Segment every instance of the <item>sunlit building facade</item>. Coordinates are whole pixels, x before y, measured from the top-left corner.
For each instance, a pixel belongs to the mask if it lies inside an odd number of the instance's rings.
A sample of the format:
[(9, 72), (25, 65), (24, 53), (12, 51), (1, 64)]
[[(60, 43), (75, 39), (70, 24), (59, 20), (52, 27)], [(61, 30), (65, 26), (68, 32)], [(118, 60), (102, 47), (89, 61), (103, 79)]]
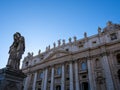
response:
[(46, 51), (42, 53), (39, 49), (38, 55), (33, 56), (33, 53), (28, 53), (28, 56), (25, 57), (23, 61), (22, 70), (27, 76), (24, 81), (24, 90), (120, 90), (120, 24), (113, 24), (112, 22), (108, 22), (105, 28), (101, 29), (102, 28), (98, 27), (98, 34), (88, 37), (86, 32), (85, 34), (84, 32), (84, 38), (77, 40), (77, 38), (76, 37), (70, 38), (69, 39), (67, 43), (63, 40), (58, 40), (57, 46), (55, 42), (53, 45), (53, 48), (50, 48), (50, 46), (46, 47)]

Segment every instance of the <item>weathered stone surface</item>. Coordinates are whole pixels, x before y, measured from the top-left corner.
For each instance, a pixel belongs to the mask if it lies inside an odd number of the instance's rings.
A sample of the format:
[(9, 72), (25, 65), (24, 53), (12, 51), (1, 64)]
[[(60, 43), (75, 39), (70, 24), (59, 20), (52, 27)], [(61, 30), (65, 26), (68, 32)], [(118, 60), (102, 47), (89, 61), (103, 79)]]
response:
[(21, 70), (17, 70), (9, 68), (5, 67), (7, 68), (0, 69), (0, 90), (22, 90), (23, 88), (23, 80), (26, 76), (24, 73), (23, 74)]

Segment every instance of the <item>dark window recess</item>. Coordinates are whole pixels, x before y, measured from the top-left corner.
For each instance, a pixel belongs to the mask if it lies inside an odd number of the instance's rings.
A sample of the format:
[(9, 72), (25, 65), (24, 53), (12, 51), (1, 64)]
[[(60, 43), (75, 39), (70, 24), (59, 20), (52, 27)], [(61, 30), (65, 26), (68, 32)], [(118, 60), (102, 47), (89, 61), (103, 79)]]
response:
[(78, 44), (78, 47), (81, 48), (84, 46), (84, 42), (80, 41)]
[(117, 59), (117, 63), (120, 64), (120, 55), (119, 53), (116, 57)]
[(26, 61), (25, 66), (28, 66), (28, 62), (27, 63)]
[(89, 82), (83, 82), (82, 85), (82, 90), (89, 90), (88, 83)]
[(41, 88), (38, 88), (38, 90), (41, 90)]
[(37, 83), (40, 85), (41, 85), (41, 82)]
[(118, 78), (120, 83), (120, 68), (117, 73), (118, 73)]
[(44, 59), (44, 55), (41, 55), (40, 58), (43, 59)]
[(68, 47), (66, 50), (67, 51), (69, 51)]
[(86, 78), (86, 75), (83, 75), (82, 78)]
[(94, 41), (91, 43), (95, 44), (98, 42)]
[(61, 86), (59, 85), (57, 85), (56, 88), (56, 90), (61, 90)]
[(117, 37), (116, 33), (112, 33), (114, 34), (110, 34), (111, 40), (113, 40), (117, 39)]
[(47, 81), (50, 83), (51, 83), (51, 81)]
[(69, 78), (66, 78), (66, 80), (69, 80)]

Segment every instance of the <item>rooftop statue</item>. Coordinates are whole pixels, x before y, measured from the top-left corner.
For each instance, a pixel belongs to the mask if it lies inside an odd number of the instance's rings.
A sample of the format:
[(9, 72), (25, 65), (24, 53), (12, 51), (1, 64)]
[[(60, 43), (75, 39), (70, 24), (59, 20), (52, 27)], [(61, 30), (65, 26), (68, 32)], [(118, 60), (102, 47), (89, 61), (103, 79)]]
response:
[(16, 32), (13, 36), (13, 38), (14, 40), (12, 45), (10, 46), (9, 55), (7, 66), (11, 68), (19, 70), (20, 62), (21, 57), (22, 59), (22, 54), (24, 53), (25, 49), (25, 41), (23, 36), (20, 36), (22, 35), (18, 32)]

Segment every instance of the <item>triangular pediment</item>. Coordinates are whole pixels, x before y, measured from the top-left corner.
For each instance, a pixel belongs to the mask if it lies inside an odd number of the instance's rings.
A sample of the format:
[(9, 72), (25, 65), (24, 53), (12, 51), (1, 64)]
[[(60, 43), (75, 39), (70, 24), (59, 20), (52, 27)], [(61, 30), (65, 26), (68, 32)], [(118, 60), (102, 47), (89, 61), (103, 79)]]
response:
[(45, 58), (45, 60), (49, 60), (61, 57), (67, 55), (69, 55), (71, 52), (66, 51), (62, 50), (59, 50), (52, 52), (49, 56)]

